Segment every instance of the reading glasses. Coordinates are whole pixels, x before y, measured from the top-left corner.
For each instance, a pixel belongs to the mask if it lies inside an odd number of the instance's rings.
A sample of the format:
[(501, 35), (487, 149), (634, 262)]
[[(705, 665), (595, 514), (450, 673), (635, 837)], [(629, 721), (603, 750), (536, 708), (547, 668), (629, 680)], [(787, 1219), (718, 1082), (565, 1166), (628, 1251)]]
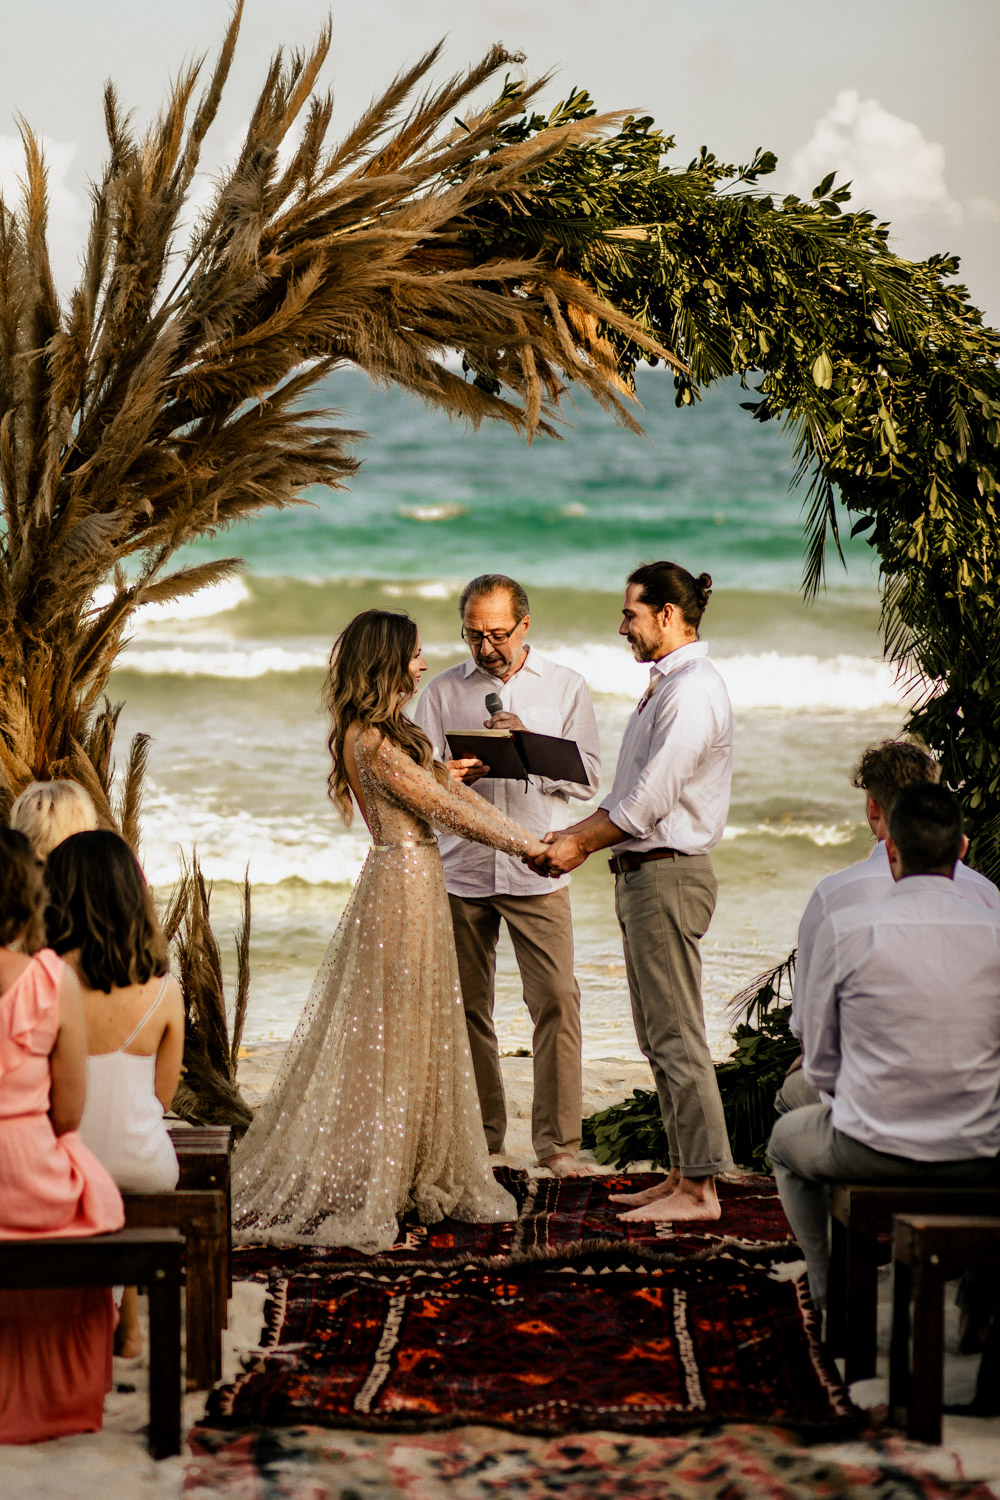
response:
[(486, 639), (494, 646), (501, 646), (509, 640), (521, 623), (520, 619), (510, 630), (494, 630), (482, 632), (467, 628), (463, 626), (461, 631), (462, 639), (469, 645), (475, 647), (481, 646)]

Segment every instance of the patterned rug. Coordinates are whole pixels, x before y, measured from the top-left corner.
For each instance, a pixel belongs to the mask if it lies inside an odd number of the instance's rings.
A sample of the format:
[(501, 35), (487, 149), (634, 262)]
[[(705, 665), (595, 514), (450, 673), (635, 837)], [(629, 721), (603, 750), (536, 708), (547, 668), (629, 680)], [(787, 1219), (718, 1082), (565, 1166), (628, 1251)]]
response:
[[(606, 1175), (560, 1180), (549, 1177), (529, 1178), (526, 1172), (498, 1167), (494, 1175), (518, 1200), (520, 1214), (516, 1224), (474, 1225), (448, 1220), (433, 1226), (404, 1222), (399, 1242), (376, 1262), (451, 1262), (523, 1254), (528, 1251), (559, 1251), (588, 1242), (655, 1247), (677, 1257), (698, 1257), (737, 1253), (741, 1260), (763, 1263), (800, 1258), (771, 1177), (749, 1174), (718, 1181), (722, 1218), (718, 1223), (682, 1227), (649, 1222), (623, 1223), (616, 1200), (622, 1193), (640, 1191), (662, 1181), (664, 1174)], [(271, 1275), (325, 1275), (334, 1264), (372, 1263), (372, 1257), (341, 1249), (298, 1248), (286, 1250), (247, 1245), (234, 1251), (234, 1273), (238, 1279), (267, 1281)]]
[(377, 1263), (332, 1267), (320, 1278), (305, 1275), (272, 1282), (264, 1350), (244, 1375), (212, 1393), (205, 1421), (223, 1426), (316, 1424), (404, 1430), (484, 1423), (520, 1432), (544, 1433), (606, 1429), (629, 1433), (660, 1432), (721, 1420), (778, 1424), (823, 1434), (857, 1428), (860, 1419), (819, 1346), (802, 1279), (775, 1279), (757, 1267), (724, 1257), (688, 1264), (634, 1246), (448, 1267)]
[(192, 1456), (186, 1467), (184, 1500), (211, 1500), (221, 1495), (247, 1500), (416, 1500), (496, 1500), (503, 1495), (524, 1500), (604, 1500), (616, 1494), (638, 1500), (812, 1500), (849, 1497), (853, 1500), (993, 1500), (993, 1491), (983, 1482), (938, 1477), (905, 1453), (900, 1441), (882, 1440), (863, 1459), (835, 1462), (803, 1450), (789, 1433), (735, 1425), (696, 1435), (660, 1438), (589, 1433), (554, 1439), (519, 1438), (481, 1428), (413, 1436), (303, 1428), (239, 1432), (199, 1429), (192, 1436)]

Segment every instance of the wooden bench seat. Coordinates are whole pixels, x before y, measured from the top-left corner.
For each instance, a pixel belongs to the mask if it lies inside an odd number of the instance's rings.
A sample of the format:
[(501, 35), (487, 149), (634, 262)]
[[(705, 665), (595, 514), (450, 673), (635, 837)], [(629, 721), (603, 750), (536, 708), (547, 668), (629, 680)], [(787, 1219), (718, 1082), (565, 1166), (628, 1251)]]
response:
[[(225, 1197), (226, 1252), (225, 1287), (226, 1300), (232, 1295), (231, 1163), (232, 1149), (232, 1134), (230, 1126), (195, 1126), (180, 1124), (168, 1127), (177, 1154), (180, 1170), (178, 1188), (185, 1190), (221, 1190)], [(226, 1312), (223, 1308), (223, 1326), (226, 1326)]]
[(149, 1298), (149, 1452), (158, 1460), (181, 1452), (181, 1319), (180, 1304), (183, 1240), (179, 1230), (171, 1228), (128, 1228), (113, 1234), (74, 1238), (34, 1238), (23, 1240), (0, 1240), (0, 1287), (34, 1289), (132, 1284), (145, 1288)]
[[(842, 1182), (831, 1184), (832, 1243), (827, 1313), (827, 1343), (833, 1355), (844, 1355), (846, 1383), (875, 1376), (877, 1358), (877, 1278), (881, 1239), (890, 1236), (894, 1216), (911, 1214), (988, 1215), (1000, 1213), (1000, 1184), (946, 1187), (904, 1186)], [(884, 1260), (890, 1255), (887, 1242)]]

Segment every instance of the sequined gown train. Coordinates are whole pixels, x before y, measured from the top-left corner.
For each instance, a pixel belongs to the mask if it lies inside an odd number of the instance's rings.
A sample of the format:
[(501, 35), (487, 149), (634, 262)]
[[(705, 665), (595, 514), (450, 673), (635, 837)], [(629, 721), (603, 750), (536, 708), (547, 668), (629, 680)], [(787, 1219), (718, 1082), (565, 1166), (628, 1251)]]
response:
[(448, 1216), (468, 1221), (507, 1221), (516, 1217), (515, 1201), (496, 1183), (491, 1170), (472, 1069), (443, 870), (431, 824), (515, 855), (528, 847), (528, 834), (458, 782), (444, 787), (375, 729), (359, 732), (354, 747), (373, 844), (318, 974), (278, 1076), (234, 1158), (234, 1220), (237, 1239), (282, 1244), (342, 1245), (373, 1253), (396, 1242), (398, 1217), (412, 1208), (428, 1224)]

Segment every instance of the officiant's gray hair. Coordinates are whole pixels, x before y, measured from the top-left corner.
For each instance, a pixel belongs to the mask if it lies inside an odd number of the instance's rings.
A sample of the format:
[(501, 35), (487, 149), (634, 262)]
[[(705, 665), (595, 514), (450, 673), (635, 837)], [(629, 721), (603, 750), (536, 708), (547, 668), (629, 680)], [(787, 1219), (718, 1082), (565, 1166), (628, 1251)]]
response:
[(467, 584), (460, 595), (459, 604), (460, 617), (464, 618), (465, 610), (469, 602), (500, 592), (507, 593), (518, 622), (529, 613), (529, 603), (527, 593), (517, 581), (506, 575), (495, 573), (487, 573), (476, 577)]

